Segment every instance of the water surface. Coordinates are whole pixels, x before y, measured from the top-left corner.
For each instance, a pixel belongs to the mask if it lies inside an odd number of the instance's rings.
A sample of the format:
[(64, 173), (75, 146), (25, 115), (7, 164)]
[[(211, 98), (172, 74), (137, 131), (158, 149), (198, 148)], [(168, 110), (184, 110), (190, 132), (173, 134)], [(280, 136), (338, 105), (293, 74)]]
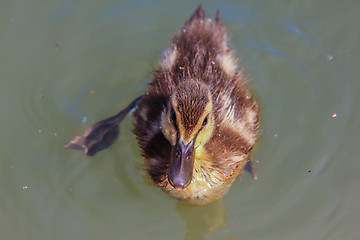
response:
[(76, 134), (80, 134), (93, 123), (117, 112), (142, 93), (162, 52), (170, 42), (172, 35), (193, 12), (198, 3), (161, 1), (39, 1), (32, 2), (16, 0), (2, 3), (0, 10), (0, 113), (0, 200), (0, 239), (202, 239), (351, 239), (360, 239), (360, 174), (359, 148), (360, 94), (359, 67), (360, 57), (359, 40), (360, 4), (357, 0), (341, 1), (249, 1), (206, 1), (202, 3), (209, 16), (213, 16), (219, 7), (231, 40), (245, 72), (250, 78), (249, 84), (260, 100), (262, 109), (262, 123), (260, 139), (254, 153), (259, 179), (255, 182), (247, 173), (241, 182), (236, 182), (224, 199), (204, 207), (181, 206), (153, 186), (142, 169), (142, 159), (131, 129), (131, 117), (122, 123), (120, 139), (109, 149), (83, 161), (80, 152), (64, 149), (63, 145)]

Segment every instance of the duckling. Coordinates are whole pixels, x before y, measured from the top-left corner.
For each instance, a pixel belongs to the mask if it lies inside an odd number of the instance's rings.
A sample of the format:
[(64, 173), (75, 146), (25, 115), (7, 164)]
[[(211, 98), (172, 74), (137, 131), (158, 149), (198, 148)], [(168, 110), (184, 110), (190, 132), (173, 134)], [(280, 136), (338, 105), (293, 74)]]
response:
[(134, 132), (143, 156), (145, 160), (146, 170), (155, 184), (170, 195), (184, 203), (199, 205), (207, 204), (224, 196), (238, 175), (242, 173), (246, 165), (250, 166), (254, 179), (256, 176), (250, 156), (250, 152), (256, 142), (259, 125), (259, 107), (256, 99), (246, 86), (246, 78), (239, 68), (237, 61), (228, 43), (228, 38), (218, 10), (215, 19), (205, 18), (205, 13), (201, 4), (183, 26), (180, 33), (173, 36), (172, 42), (162, 58), (151, 82), (145, 94), (132, 102), (127, 108), (116, 116), (102, 121), (98, 126), (92, 127), (82, 136), (78, 136), (65, 147), (83, 150), (86, 156), (89, 151), (93, 154), (97, 152), (96, 145), (100, 143), (100, 150), (113, 143), (118, 133), (117, 126), (126, 114), (134, 109)]

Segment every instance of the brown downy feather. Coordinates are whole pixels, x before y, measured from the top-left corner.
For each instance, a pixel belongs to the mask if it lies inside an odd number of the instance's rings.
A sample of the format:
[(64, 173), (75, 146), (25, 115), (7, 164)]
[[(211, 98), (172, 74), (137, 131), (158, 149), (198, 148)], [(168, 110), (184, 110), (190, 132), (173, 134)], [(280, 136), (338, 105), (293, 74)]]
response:
[[(195, 203), (195, 195), (189, 191), (197, 191), (194, 181), (182, 191), (172, 188), (167, 179), (167, 173), (169, 166), (169, 157), (171, 150), (171, 145), (161, 132), (161, 115), (168, 106), (169, 98), (182, 82), (187, 81), (200, 82), (208, 87), (211, 93), (213, 105), (212, 113), (215, 118), (215, 130), (211, 138), (206, 144), (206, 158), (198, 161), (195, 166), (211, 184), (219, 186), (229, 179), (229, 186), (232, 182), (234, 175), (237, 175), (244, 165), (245, 159), (255, 142), (259, 123), (258, 114), (259, 110), (255, 99), (245, 87), (246, 80), (238, 68), (237, 61), (233, 56), (229, 47), (225, 28), (222, 23), (219, 11), (217, 11), (215, 20), (205, 18), (205, 13), (200, 5), (194, 13), (183, 26), (180, 33), (173, 36), (172, 42), (154, 73), (153, 79), (146, 94), (140, 101), (134, 113), (135, 118), (134, 131), (146, 160), (147, 170), (150, 176), (156, 184), (175, 197), (184, 200), (194, 198), (188, 201)], [(206, 100), (202, 103), (195, 104), (196, 108), (189, 106), (193, 94), (201, 95), (201, 91), (196, 92), (194, 88), (185, 88), (178, 92), (178, 99), (183, 99), (185, 103), (180, 106), (192, 116), (185, 120), (187, 127), (195, 124), (202, 112), (202, 108), (206, 105)], [(225, 194), (226, 189), (219, 189), (219, 195)], [(198, 198), (210, 198), (199, 193)]]

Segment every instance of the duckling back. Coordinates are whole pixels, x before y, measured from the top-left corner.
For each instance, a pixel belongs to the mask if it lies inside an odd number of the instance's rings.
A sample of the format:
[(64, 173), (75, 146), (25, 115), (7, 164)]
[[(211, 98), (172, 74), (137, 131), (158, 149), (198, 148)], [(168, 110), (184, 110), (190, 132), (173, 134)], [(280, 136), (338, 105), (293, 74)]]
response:
[(236, 59), (232, 56), (227, 37), (226, 31), (220, 19), (220, 14), (218, 10), (214, 20), (205, 17), (205, 13), (200, 5), (192, 16), (185, 23), (182, 28), (180, 34), (173, 35), (172, 43), (165, 53), (161, 60), (158, 68), (155, 73), (151, 86), (155, 91), (171, 93), (178, 84), (186, 79), (191, 79), (213, 84), (221, 80), (223, 74), (233, 75), (236, 74), (237, 68)]

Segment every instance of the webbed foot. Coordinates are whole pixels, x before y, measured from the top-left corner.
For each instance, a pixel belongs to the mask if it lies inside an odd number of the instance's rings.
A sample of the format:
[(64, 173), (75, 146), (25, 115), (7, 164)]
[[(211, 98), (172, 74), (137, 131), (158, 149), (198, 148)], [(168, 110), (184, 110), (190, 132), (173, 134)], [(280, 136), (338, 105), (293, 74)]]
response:
[(108, 147), (113, 144), (116, 140), (120, 132), (119, 127), (120, 122), (124, 119), (131, 110), (135, 108), (137, 103), (142, 97), (142, 95), (129, 104), (126, 108), (117, 114), (111, 117), (104, 120), (98, 122), (89, 127), (82, 136), (77, 136), (63, 147), (71, 149), (79, 150), (83, 151), (83, 159), (86, 155), (91, 156), (95, 155), (98, 152)]
[[(256, 172), (255, 167), (254, 161), (252, 156), (251, 154), (248, 158), (247, 162), (244, 168), (247, 171), (251, 174), (253, 179), (256, 180), (258, 179), (258, 176)], [(238, 180), (241, 181), (243, 173), (242, 171), (238, 176)]]
[(254, 161), (252, 155), (250, 155), (248, 159), (248, 161), (246, 165), (245, 164), (245, 169), (251, 174), (253, 179), (256, 180), (258, 179), (258, 176), (256, 172), (255, 167)]

